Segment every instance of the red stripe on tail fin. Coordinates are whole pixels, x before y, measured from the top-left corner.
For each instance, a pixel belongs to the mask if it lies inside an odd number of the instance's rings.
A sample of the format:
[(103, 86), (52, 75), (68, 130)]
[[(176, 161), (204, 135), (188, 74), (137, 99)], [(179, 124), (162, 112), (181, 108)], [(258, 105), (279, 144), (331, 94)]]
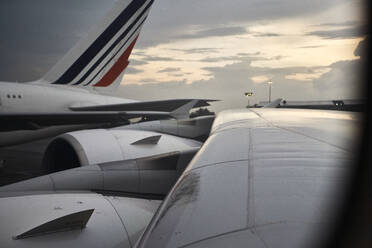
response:
[(99, 82), (94, 85), (96, 87), (105, 87), (111, 85), (117, 78), (122, 72), (124, 70), (125, 70), (129, 63), (128, 59), (131, 53), (138, 38), (138, 36), (137, 36), (130, 45), (125, 51), (119, 58), (107, 73), (103, 76)]

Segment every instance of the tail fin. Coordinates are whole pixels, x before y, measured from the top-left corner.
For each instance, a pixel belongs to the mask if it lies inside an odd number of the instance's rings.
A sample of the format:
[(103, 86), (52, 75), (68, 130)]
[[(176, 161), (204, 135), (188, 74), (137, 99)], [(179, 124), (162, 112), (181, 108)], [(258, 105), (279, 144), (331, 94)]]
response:
[(148, 15), (151, 6), (154, 0), (118, 0), (114, 7), (105, 18), (103, 22), (99, 24), (58, 62), (42, 79), (48, 83), (62, 85), (66, 85), (84, 87), (115, 87), (121, 82), (121, 76), (129, 63), (128, 59), (137, 40), (140, 30)]
[(175, 119), (185, 119), (189, 118), (190, 114), (189, 111), (200, 101), (196, 99), (195, 99), (193, 100), (192, 100), (188, 103), (184, 105), (183, 105), (170, 113)]
[(280, 104), (282, 100), (282, 98), (279, 98), (274, 101), (267, 104), (262, 107), (264, 108), (277, 108)]

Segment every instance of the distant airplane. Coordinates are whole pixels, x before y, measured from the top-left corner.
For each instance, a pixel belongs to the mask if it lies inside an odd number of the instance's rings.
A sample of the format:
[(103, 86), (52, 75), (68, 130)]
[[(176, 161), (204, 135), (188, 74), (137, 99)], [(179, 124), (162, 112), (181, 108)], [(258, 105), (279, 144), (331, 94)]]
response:
[(114, 7), (105, 18), (103, 22), (98, 24), (94, 29), (73, 48), (41, 79), (31, 83), (20, 83), (0, 82), (0, 146), (12, 145), (52, 136), (69, 131), (102, 126), (103, 127), (127, 124), (129, 119), (137, 117), (148, 119), (180, 118), (188, 116), (188, 112), (191, 108), (210, 105), (205, 100), (183, 99), (176, 99), (157, 101), (147, 101), (143, 102), (99, 94), (103, 92), (113, 91), (117, 88), (129, 63), (129, 57), (136, 42), (154, 0), (121, 0), (116, 2)]
[(284, 100), (280, 98), (270, 103), (267, 101), (263, 101), (256, 105), (256, 107), (261, 107), (266, 106), (269, 104), (274, 107), (281, 108), (286, 108), (309, 109), (318, 109), (331, 110), (348, 111), (361, 112), (365, 110), (366, 105), (366, 101), (361, 99), (349, 99), (329, 100), (307, 101), (290, 101)]

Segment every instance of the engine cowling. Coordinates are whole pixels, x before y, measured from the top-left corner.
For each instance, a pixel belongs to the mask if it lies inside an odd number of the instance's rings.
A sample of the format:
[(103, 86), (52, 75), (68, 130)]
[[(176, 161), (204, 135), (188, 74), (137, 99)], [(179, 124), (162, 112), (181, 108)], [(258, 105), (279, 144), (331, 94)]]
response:
[[(53, 193), (46, 194), (32, 193), (26, 195), (18, 194), (13, 195), (9, 193), (8, 197), (2, 197), (0, 204), (0, 217), (1, 223), (7, 223), (6, 228), (0, 228), (0, 239), (1, 247), (98, 247), (132, 247), (136, 242), (150, 221), (161, 202), (152, 200), (130, 198), (117, 196), (105, 196), (91, 192)], [(85, 213), (90, 211), (90, 215)]]
[(193, 149), (200, 147), (201, 143), (197, 141), (166, 134), (162, 134), (155, 132), (139, 130), (94, 129), (96, 130), (86, 130), (67, 133), (57, 137), (48, 145), (43, 160), (43, 168), (47, 174), (77, 167), (116, 161), (120, 161), (145, 157), (177, 151), (181, 151)]

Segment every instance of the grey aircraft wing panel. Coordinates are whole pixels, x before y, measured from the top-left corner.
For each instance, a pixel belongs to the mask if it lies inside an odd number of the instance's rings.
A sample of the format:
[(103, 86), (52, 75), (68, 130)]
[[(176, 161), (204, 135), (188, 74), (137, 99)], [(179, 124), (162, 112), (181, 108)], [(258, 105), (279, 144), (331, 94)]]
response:
[(360, 116), (345, 112), (269, 109), (256, 109), (254, 110), (238, 110), (222, 112), (217, 117), (212, 128), (211, 135), (191, 162), (166, 198), (136, 247), (290, 247), (313, 247), (322, 240), (324, 231), (335, 215), (340, 197), (339, 193), (345, 183), (344, 174), (348, 169), (348, 164), (351, 159), (353, 138), (357, 137), (355, 128)]
[(174, 117), (171, 112), (148, 111), (130, 111), (126, 112), (112, 111), (68, 111), (70, 112), (36, 113), (0, 113), (0, 131), (27, 130), (34, 130), (50, 126), (68, 125), (87, 124), (110, 123), (110, 124), (121, 125), (129, 124), (129, 119), (137, 118), (141, 117), (150, 120), (169, 119)]
[(209, 106), (208, 102), (212, 102), (217, 100), (201, 99), (172, 99), (168, 100), (146, 101), (135, 102), (118, 104), (96, 105), (92, 106), (70, 106), (70, 109), (74, 111), (154, 111), (167, 112), (171, 112), (193, 101), (195, 101), (193, 108)]
[(114, 111), (108, 112), (73, 112), (69, 112), (51, 113), (0, 113), (0, 131), (25, 130), (32, 130), (39, 129), (46, 126), (59, 125), (89, 124), (96, 123), (128, 123), (125, 113), (115, 112)]
[(145, 120), (155, 120), (175, 118), (178, 119), (188, 118), (190, 109), (198, 107), (209, 106), (208, 102), (215, 101), (206, 99), (176, 99), (174, 100), (136, 102), (120, 104), (88, 106), (69, 106), (71, 111), (47, 113), (0, 113), (0, 131), (27, 130), (34, 130), (49, 126), (60, 125), (92, 124), (99, 123), (109, 123), (117, 125), (129, 124), (129, 119), (138, 118), (142, 118)]
[(149, 222), (161, 201), (130, 198), (114, 196), (106, 196), (94, 193), (80, 191), (82, 192), (74, 192), (54, 194), (50, 193), (37, 193), (30, 195), (1, 198), (0, 205), (0, 209), (4, 210), (0, 216), (3, 226), (6, 222), (6, 228), (2, 228), (0, 233), (1, 247), (54, 247), (58, 248), (73, 247), (133, 247), (132, 245)]

